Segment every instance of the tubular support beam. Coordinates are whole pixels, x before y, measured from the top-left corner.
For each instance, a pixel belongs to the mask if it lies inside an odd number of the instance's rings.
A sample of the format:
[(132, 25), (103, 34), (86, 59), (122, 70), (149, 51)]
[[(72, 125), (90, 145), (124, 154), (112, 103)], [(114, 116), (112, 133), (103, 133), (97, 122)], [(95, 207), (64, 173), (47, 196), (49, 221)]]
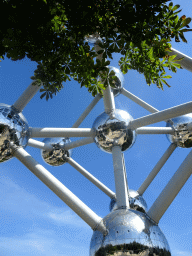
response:
[(171, 144), (161, 158), (150, 173), (146, 179), (140, 187), (137, 192), (141, 195), (144, 193), (156, 176), (164, 165), (176, 148), (177, 146), (175, 144)]
[[(103, 90), (103, 97), (105, 112), (108, 114), (113, 113), (115, 110), (115, 105), (114, 96), (111, 90), (111, 88), (109, 84), (105, 90)], [(97, 52), (102, 49), (98, 44), (99, 43), (102, 41), (98, 40), (97, 41), (95, 45), (95, 51)], [(102, 59), (103, 53), (102, 55), (102, 53), (95, 58), (101, 61), (102, 61)], [(100, 77), (99, 79), (102, 81)]]
[(128, 190), (126, 178), (124, 167), (124, 160), (122, 156), (121, 148), (119, 146), (115, 146), (112, 148), (112, 152), (114, 169), (115, 184), (116, 190), (116, 200), (118, 208), (118, 209), (122, 208), (129, 209)]
[(158, 112), (158, 110), (147, 103), (134, 95), (134, 94), (131, 93), (124, 88), (122, 88), (121, 93), (128, 98), (133, 101), (137, 104), (144, 108), (145, 109), (152, 113), (154, 113)]
[(67, 143), (64, 145), (64, 149), (68, 150), (74, 148), (89, 144), (90, 144), (94, 142), (94, 139), (92, 137), (88, 138), (90, 137), (79, 140), (73, 142)]
[(34, 174), (49, 188), (64, 202), (80, 217), (93, 229), (97, 228), (102, 232), (106, 232), (106, 228), (105, 227), (102, 223), (102, 218), (100, 217), (96, 214), (86, 205), (68, 189), (57, 179), (41, 165), (34, 159), (22, 148), (14, 148), (14, 156), (19, 160)]
[(93, 129), (89, 128), (31, 128), (30, 126), (29, 130), (30, 134), (30, 138), (38, 137), (41, 138), (62, 137), (93, 137), (95, 136), (95, 132)]
[(109, 84), (106, 89), (103, 92), (103, 97), (105, 112), (108, 114), (113, 113), (115, 110), (115, 105), (114, 96), (111, 90), (111, 86)]
[(35, 95), (38, 92), (42, 85), (40, 86), (35, 85), (35, 86), (31, 84), (34, 82), (32, 82), (19, 98), (12, 106), (13, 107), (14, 107), (17, 111), (22, 112), (22, 111), (25, 107)]
[(192, 102), (187, 102), (189, 103), (182, 104), (178, 106), (174, 107), (152, 114), (134, 120), (130, 122), (130, 124), (129, 128), (134, 129), (144, 126), (167, 120), (175, 117), (187, 114), (191, 112), (192, 112)]
[(78, 128), (79, 126), (91, 111), (99, 101), (101, 99), (101, 95), (98, 94), (89, 105), (78, 119), (74, 124), (72, 127), (73, 128)]
[(51, 151), (53, 148), (53, 146), (47, 143), (44, 143), (33, 139), (29, 139), (28, 144), (26, 145), (33, 147), (48, 151)]
[(174, 129), (170, 127), (140, 127), (142, 128), (137, 128), (136, 130), (137, 134), (174, 134)]
[(170, 56), (174, 55), (178, 54), (177, 55), (174, 60), (176, 60), (184, 57), (184, 59), (177, 62), (176, 63), (180, 64), (183, 68), (191, 72), (192, 72), (192, 58), (184, 54), (173, 48), (171, 48), (172, 52), (168, 52), (166, 53)]
[(95, 185), (107, 195), (111, 198), (115, 198), (116, 197), (115, 193), (108, 188), (101, 182), (86, 170), (75, 161), (72, 158), (68, 157), (67, 160), (68, 163), (78, 171), (85, 177)]
[(157, 223), (158, 223), (174, 199), (177, 195), (188, 179), (192, 173), (192, 167), (191, 169), (192, 163), (192, 151), (191, 151), (180, 166), (169, 182), (163, 190), (159, 196), (153, 204), (147, 213), (149, 217), (155, 221)]

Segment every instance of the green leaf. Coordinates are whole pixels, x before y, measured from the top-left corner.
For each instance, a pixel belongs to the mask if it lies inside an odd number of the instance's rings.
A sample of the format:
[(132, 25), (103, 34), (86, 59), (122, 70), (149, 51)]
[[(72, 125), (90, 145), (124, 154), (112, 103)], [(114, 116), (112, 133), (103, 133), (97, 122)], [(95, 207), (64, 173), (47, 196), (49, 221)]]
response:
[(187, 25), (191, 22), (192, 19), (191, 18), (187, 18), (182, 22), (182, 26), (180, 27), (183, 27)]
[(180, 69), (183, 69), (181, 65), (177, 63), (173, 63), (173, 67), (174, 66)]
[(169, 10), (172, 10), (173, 2), (172, 2), (170, 3), (169, 4)]
[(179, 33), (179, 35), (183, 42), (187, 43), (187, 41), (183, 34), (184, 33)]
[(40, 96), (41, 100), (46, 94), (46, 92), (45, 92)]
[(169, 57), (169, 61), (172, 61), (177, 55), (178, 54), (170, 56)]
[(172, 76), (170, 75), (166, 75), (168, 76), (161, 76), (164, 78), (172, 78)]
[(192, 31), (192, 29), (184, 29), (180, 30), (180, 32), (185, 32)]
[(160, 80), (169, 87), (172, 87), (163, 79)]
[(178, 9), (179, 7), (180, 9), (180, 5), (175, 5), (172, 9), (172, 11), (174, 11)]
[(184, 57), (174, 60), (171, 61), (174, 62), (180, 61), (184, 59)]

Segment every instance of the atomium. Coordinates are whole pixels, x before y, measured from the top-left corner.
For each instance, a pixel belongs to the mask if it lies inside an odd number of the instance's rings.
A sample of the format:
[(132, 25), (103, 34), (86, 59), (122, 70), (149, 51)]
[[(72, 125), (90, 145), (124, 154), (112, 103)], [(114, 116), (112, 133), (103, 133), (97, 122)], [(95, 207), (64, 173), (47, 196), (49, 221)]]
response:
[(52, 166), (60, 166), (66, 163), (67, 162), (66, 157), (71, 157), (72, 153), (72, 150), (65, 150), (64, 146), (66, 145), (64, 144), (71, 142), (69, 138), (47, 138), (42, 141), (53, 146), (53, 148), (51, 151), (41, 150), (41, 155), (44, 161), (48, 164)]
[(0, 104), (0, 162), (4, 162), (12, 158), (13, 156), (13, 151), (11, 147), (10, 146), (10, 142), (11, 142), (18, 146), (25, 148), (28, 142), (29, 136), (29, 127), (27, 122), (23, 114), (19, 113), (13, 108), (10, 106), (6, 104)]
[[(143, 197), (136, 191), (131, 189), (129, 189), (129, 202), (130, 208), (144, 213), (147, 212), (147, 204)], [(117, 204), (115, 199), (113, 197), (110, 202), (109, 209), (111, 211), (117, 210)]]
[(134, 143), (136, 138), (136, 132), (128, 128), (128, 126), (130, 122), (133, 118), (125, 111), (118, 109), (116, 109), (114, 113), (114, 118), (110, 117), (107, 113), (103, 113), (97, 117), (93, 124), (93, 128), (96, 132), (95, 142), (99, 148), (106, 152), (110, 153), (112, 152), (112, 148), (115, 144), (116, 145), (120, 146), (122, 151), (124, 151), (131, 147)]
[[(90, 246), (90, 256), (108, 256), (112, 255), (117, 256), (133, 255), (148, 256), (171, 256), (169, 245), (164, 235), (158, 226), (159, 221), (187, 179), (186, 177), (191, 176), (192, 153), (189, 154), (160, 195), (148, 211), (146, 203), (142, 196), (155, 177), (177, 146), (182, 147), (192, 147), (191, 138), (192, 114), (183, 115), (175, 118), (175, 116), (188, 113), (192, 106), (191, 102), (173, 108), (162, 111), (159, 111), (123, 88), (123, 82), (122, 73), (117, 69), (113, 67), (109, 67), (110, 71), (115, 71), (116, 78), (114, 88), (107, 88), (106, 92), (103, 96), (105, 111), (96, 118), (91, 128), (78, 128), (85, 118), (101, 98), (98, 94), (71, 128), (42, 128), (28, 127), (27, 122), (21, 112), (26, 105), (39, 89), (39, 86), (30, 86), (12, 106), (0, 104), (0, 162), (8, 161), (13, 155), (19, 160), (62, 200), (86, 222), (93, 230), (93, 234)], [(110, 203), (110, 213), (102, 218), (95, 213), (67, 188), (24, 150), (27, 145), (41, 149), (42, 157), (46, 163), (52, 166), (59, 166), (67, 162), (88, 179), (112, 199)], [(137, 191), (128, 189), (126, 170), (123, 152), (132, 147), (136, 139), (137, 134), (166, 134), (172, 144), (170, 146)], [(71, 148), (86, 145), (94, 142), (102, 150), (113, 155), (113, 162), (116, 194), (71, 158)], [(153, 114), (151, 114), (134, 120), (128, 112), (115, 108), (115, 102), (113, 98), (121, 93)], [(167, 122), (170, 119), (166, 127), (147, 127), (148, 125), (163, 121)], [(95, 44), (100, 39), (99, 35), (90, 36), (89, 41)], [(88, 137), (71, 143), (69, 137)], [(42, 138), (46, 137), (43, 142), (33, 140), (34, 137)], [(191, 58), (185, 57), (190, 64), (187, 68), (191, 70)], [(178, 57), (183, 56), (180, 52)], [(185, 60), (182, 65), (186, 66)], [(166, 128), (171, 126), (173, 129)], [(171, 121), (170, 117), (174, 117)]]
[(128, 210), (123, 209), (119, 210), (113, 211), (103, 218), (103, 222), (106, 226), (108, 234), (104, 235), (96, 229), (93, 233), (90, 245), (90, 256), (99, 256), (103, 255), (107, 256), (114, 255), (123, 256), (128, 255), (153, 256), (151, 255), (160, 256), (171, 256), (170, 248), (166, 239), (160, 228), (145, 214), (141, 212), (130, 209)]
[(191, 148), (192, 146), (192, 130), (188, 129), (188, 123), (189, 125), (192, 121), (192, 113), (191, 113), (189, 114), (188, 114), (171, 119), (171, 121), (167, 122), (167, 127), (173, 127), (175, 131), (175, 133), (174, 135), (168, 134), (167, 136), (168, 140), (172, 143), (176, 143), (178, 147), (185, 148)]

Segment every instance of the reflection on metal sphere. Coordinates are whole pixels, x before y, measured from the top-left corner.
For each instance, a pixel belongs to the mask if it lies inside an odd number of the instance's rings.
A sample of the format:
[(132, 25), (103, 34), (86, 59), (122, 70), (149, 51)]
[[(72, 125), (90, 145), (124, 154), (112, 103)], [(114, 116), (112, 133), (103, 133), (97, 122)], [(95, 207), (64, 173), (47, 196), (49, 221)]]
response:
[(111, 71), (114, 71), (115, 72), (115, 76), (117, 76), (117, 81), (114, 81), (115, 85), (115, 88), (111, 88), (113, 93), (115, 97), (119, 95), (124, 84), (124, 78), (123, 74), (120, 70), (120, 69), (110, 66), (108, 66), (110, 74), (112, 77)]
[[(143, 197), (140, 195), (139, 194), (137, 191), (129, 189), (129, 200), (130, 208), (144, 213), (147, 212), (147, 204)], [(110, 202), (109, 209), (111, 211), (117, 210), (117, 206), (116, 201), (113, 197)]]
[(167, 127), (172, 127), (175, 129), (175, 133), (174, 135), (170, 134), (167, 135), (168, 140), (172, 143), (176, 143), (178, 147), (187, 148), (191, 148), (192, 146), (192, 131), (189, 131), (187, 127), (188, 124), (192, 122), (192, 113), (188, 114), (171, 119), (172, 123), (171, 122), (167, 122)]
[(58, 166), (62, 165), (66, 163), (66, 157), (71, 157), (72, 152), (71, 148), (70, 150), (65, 150), (64, 147), (65, 144), (71, 142), (69, 138), (47, 138), (42, 141), (45, 143), (50, 144), (54, 147), (53, 148), (51, 151), (41, 150), (41, 153), (42, 157), (46, 163), (52, 166)]
[(85, 41), (89, 43), (95, 44), (97, 40), (103, 41), (102, 40), (102, 39), (98, 33), (97, 32), (91, 35), (88, 35), (84, 37)]
[(29, 127), (27, 122), (23, 114), (19, 113), (13, 108), (10, 106), (6, 104), (0, 104), (0, 162), (4, 162), (8, 160), (13, 157), (13, 153), (11, 148), (10, 146), (10, 142), (12, 142), (16, 145), (25, 148), (27, 145), (29, 137)]
[(124, 151), (131, 147), (134, 143), (136, 138), (136, 132), (131, 130), (132, 129), (128, 129), (129, 122), (133, 119), (127, 112), (122, 110), (116, 109), (114, 113), (114, 118), (110, 117), (107, 113), (103, 113), (97, 117), (93, 124), (93, 128), (96, 132), (95, 142), (99, 148), (106, 152), (110, 153), (112, 152), (112, 148), (115, 144), (116, 145), (120, 146), (122, 151)]
[(148, 218), (146, 214), (130, 209), (129, 210), (121, 209), (122, 210), (117, 210), (110, 213), (102, 220), (108, 231), (108, 234), (105, 236), (98, 230), (93, 231), (93, 234), (90, 245), (90, 256), (100, 256), (104, 255), (123, 256), (127, 255), (137, 256), (135, 255), (144, 256), (171, 256), (170, 248), (166, 239), (164, 235), (158, 226)]

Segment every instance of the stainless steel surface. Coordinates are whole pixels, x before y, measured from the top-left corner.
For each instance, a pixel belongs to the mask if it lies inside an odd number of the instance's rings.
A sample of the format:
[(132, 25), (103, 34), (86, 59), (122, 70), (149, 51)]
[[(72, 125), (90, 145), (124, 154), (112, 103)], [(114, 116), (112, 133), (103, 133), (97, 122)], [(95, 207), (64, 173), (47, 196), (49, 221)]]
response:
[(140, 127), (142, 128), (137, 128), (136, 130), (137, 134), (174, 134), (174, 129), (170, 127)]
[(144, 101), (128, 91), (124, 88), (122, 88), (121, 93), (125, 96), (132, 100), (133, 101), (137, 104), (149, 111), (149, 112), (154, 113), (158, 112), (158, 110)]
[(132, 118), (127, 112), (122, 110), (116, 109), (114, 113), (114, 119), (110, 118), (111, 117), (107, 114), (105, 112), (98, 116), (94, 122), (92, 128), (95, 130), (96, 134), (95, 138), (95, 142), (99, 148), (106, 152), (110, 153), (112, 152), (112, 148), (114, 145), (120, 146), (122, 151), (124, 151), (131, 147), (134, 143), (136, 138), (136, 132), (131, 130), (132, 129), (128, 129), (128, 126)]
[(151, 207), (147, 213), (150, 217), (152, 219), (157, 223), (158, 223), (164, 214), (175, 198), (184, 185), (191, 175), (192, 173), (192, 167), (191, 169), (192, 163), (192, 151), (190, 151), (190, 152), (185, 159), (173, 176), (168, 183), (156, 200)]
[(30, 137), (31, 138), (39, 137), (40, 138), (46, 138), (63, 137), (95, 137), (95, 133), (93, 129), (87, 128), (35, 128), (29, 127)]
[(116, 196), (114, 192), (112, 191), (96, 178), (90, 173), (86, 170), (80, 165), (75, 161), (72, 158), (68, 157), (67, 160), (67, 162), (83, 175), (85, 177), (100, 189), (107, 195), (111, 198), (115, 198)]
[(119, 95), (120, 94), (122, 89), (124, 85), (124, 78), (123, 74), (120, 69), (116, 68), (112, 66), (108, 66), (110, 74), (110, 76), (112, 76), (111, 71), (114, 71), (115, 73), (116, 78), (117, 76), (117, 81), (114, 80), (113, 83), (115, 87), (116, 88), (111, 87), (111, 89), (115, 97)]
[(6, 104), (0, 104), (0, 163), (8, 160), (12, 158), (13, 156), (13, 151), (11, 147), (10, 146), (10, 142), (13, 142), (15, 145), (20, 146), (24, 148), (26, 147), (29, 139), (29, 127), (27, 122), (25, 118), (22, 114), (18, 112), (10, 106)]
[(102, 40), (102, 39), (98, 33), (97, 32), (95, 33), (94, 34), (85, 36), (85, 38), (84, 38), (86, 42), (93, 44), (94, 44), (98, 41), (96, 40)]
[(51, 151), (41, 150), (41, 155), (44, 161), (48, 164), (52, 166), (60, 166), (66, 163), (67, 161), (66, 157), (71, 157), (72, 153), (72, 149), (66, 150), (65, 148), (64, 150), (64, 145), (71, 142), (69, 138), (47, 138), (43, 140), (44, 143), (49, 144), (54, 147), (53, 148)]
[(183, 68), (191, 72), (192, 72), (192, 58), (184, 54), (173, 48), (171, 48), (172, 52), (168, 52), (166, 53), (170, 56), (175, 55), (177, 55), (174, 60), (176, 60), (184, 57), (184, 59), (176, 62), (177, 63), (181, 65), (182, 67)]
[(110, 114), (108, 115), (113, 115), (114, 112), (116, 108), (115, 107), (115, 103), (114, 96), (112, 92), (111, 86), (109, 84), (105, 90), (103, 90), (103, 100), (105, 113)]
[(50, 151), (54, 148), (49, 144), (48, 144), (35, 140), (30, 138), (28, 141), (28, 144), (26, 145), (37, 148), (44, 150)]
[(129, 256), (127, 255), (136, 256), (136, 255), (143, 256), (171, 256), (170, 248), (166, 239), (160, 228), (153, 222), (148, 218), (146, 214), (131, 209), (127, 210), (121, 209), (123, 210), (117, 210), (110, 213), (105, 217), (104, 216), (103, 222), (106, 226), (108, 233), (105, 237), (100, 231), (94, 230), (90, 245), (90, 256)]
[(64, 148), (67, 150), (78, 147), (93, 143), (94, 143), (94, 138), (90, 137), (86, 138), (85, 138), (78, 140), (68, 143), (65, 144)]
[(128, 185), (126, 171), (124, 159), (124, 155), (121, 150), (121, 147), (116, 145), (112, 147), (112, 154), (113, 162), (114, 176), (115, 182), (116, 198), (117, 208), (120, 209), (128, 209), (130, 208), (129, 204)]
[(141, 195), (143, 195), (143, 194), (149, 186), (161, 169), (169, 158), (176, 148), (177, 147), (176, 144), (172, 143), (167, 149), (163, 155), (154, 167), (145, 180), (139, 188), (137, 192)]
[(133, 129), (137, 129), (136, 128), (148, 125), (163, 121), (167, 121), (169, 119), (173, 118), (190, 113), (192, 112), (192, 101), (167, 109), (153, 114), (152, 114), (139, 118), (136, 119), (131, 122), (129, 128)]
[(40, 86), (36, 85), (32, 85), (34, 81), (33, 81), (22, 94), (18, 99), (13, 105), (13, 106), (18, 112), (22, 112), (22, 111), (25, 107), (35, 95), (39, 90), (42, 86), (42, 83)]
[[(143, 197), (136, 191), (131, 189), (128, 190), (129, 194), (129, 204), (130, 208), (141, 212), (147, 212), (147, 204)], [(114, 198), (112, 198), (110, 202), (109, 209), (110, 211), (114, 211), (117, 210), (117, 206), (116, 199)]]
[(85, 110), (74, 124), (72, 127), (72, 128), (76, 128), (80, 126), (80, 125), (91, 111), (99, 101), (102, 97), (100, 96), (102, 95), (97, 94), (90, 104), (89, 105)]
[(172, 122), (167, 122), (167, 127), (171, 127), (175, 129), (175, 132), (172, 136), (171, 134), (167, 135), (166, 135), (168, 139), (171, 143), (176, 143), (178, 147), (185, 148), (191, 148), (192, 146), (192, 131), (188, 129), (187, 125), (192, 122), (192, 113), (191, 113), (189, 114), (188, 114), (171, 119)]

